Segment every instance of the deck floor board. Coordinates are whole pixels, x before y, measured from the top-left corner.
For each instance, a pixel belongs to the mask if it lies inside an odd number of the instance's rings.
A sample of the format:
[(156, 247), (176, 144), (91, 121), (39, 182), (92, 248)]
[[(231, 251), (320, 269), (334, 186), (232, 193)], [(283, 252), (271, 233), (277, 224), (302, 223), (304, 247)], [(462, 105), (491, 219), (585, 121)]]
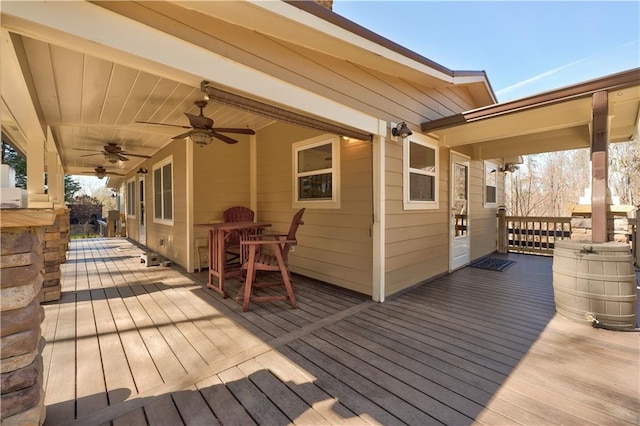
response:
[[(235, 298), (242, 284), (234, 278), (227, 281), (228, 298), (223, 298), (206, 287), (207, 271), (190, 274), (178, 267), (148, 267), (139, 261), (142, 250), (123, 238), (72, 240), (66, 263), (62, 264), (62, 300), (44, 304), (45, 318), (42, 324), (45, 401), (47, 408), (46, 425), (94, 424), (98, 425), (259, 424), (347, 425), (378, 424), (523, 425), (636, 425), (640, 423), (640, 351), (637, 334), (597, 330), (555, 314), (550, 258), (512, 254), (505, 256), (517, 262), (505, 273), (467, 268), (416, 286), (377, 305), (361, 295), (294, 274), (293, 279), (299, 309), (294, 310), (284, 301), (253, 303), (246, 314)], [(279, 287), (260, 290), (274, 295)], [(265, 280), (276, 280), (278, 275), (264, 275)]]

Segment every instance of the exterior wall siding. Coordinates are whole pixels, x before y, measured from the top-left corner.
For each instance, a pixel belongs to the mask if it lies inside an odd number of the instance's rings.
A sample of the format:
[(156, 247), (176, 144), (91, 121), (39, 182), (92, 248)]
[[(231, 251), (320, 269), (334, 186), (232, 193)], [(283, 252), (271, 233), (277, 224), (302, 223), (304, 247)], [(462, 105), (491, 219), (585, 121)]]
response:
[[(340, 168), (341, 200), (341, 209), (319, 209), (307, 208), (303, 218), (305, 224), (298, 229), (298, 245), (289, 258), (290, 269), (294, 272), (366, 294), (372, 294), (372, 240), (371, 235), (372, 211), (371, 156), (370, 142), (341, 140)], [(322, 134), (313, 130), (278, 123), (258, 131), (257, 139), (258, 149), (258, 208), (259, 220), (273, 223), (273, 232), (287, 232), (293, 214), (299, 209), (293, 207), (292, 144)]]
[(449, 151), (441, 147), (439, 151), (439, 202), (438, 209), (404, 211), (403, 206), (403, 152), (401, 143), (390, 140), (386, 146), (387, 181), (386, 186), (387, 197), (386, 204), (386, 257), (385, 294), (390, 295), (425, 280), (448, 271), (449, 237), (448, 195), (449, 176)]
[[(186, 146), (184, 140), (178, 140), (171, 143), (157, 153), (151, 158), (142, 163), (141, 167), (147, 168), (149, 172), (146, 176), (145, 181), (146, 231), (146, 246), (151, 250), (179, 265), (186, 267), (187, 263), (187, 223), (188, 213), (187, 181), (189, 169), (186, 164)], [(172, 174), (173, 182), (173, 226), (154, 222), (153, 175), (153, 166), (170, 156), (173, 158)], [(139, 209), (136, 209), (136, 218), (127, 220), (127, 227), (128, 237), (135, 241), (139, 241)], [(162, 247), (160, 243), (161, 238), (163, 242)], [(125, 182), (130, 176), (125, 177)], [(136, 185), (138, 181), (136, 177)]]

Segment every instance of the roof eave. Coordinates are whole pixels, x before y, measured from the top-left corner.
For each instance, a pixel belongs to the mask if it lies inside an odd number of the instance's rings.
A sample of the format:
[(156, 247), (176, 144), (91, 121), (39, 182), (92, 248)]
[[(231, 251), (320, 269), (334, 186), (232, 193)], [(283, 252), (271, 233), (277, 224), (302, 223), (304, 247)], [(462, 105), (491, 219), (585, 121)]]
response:
[(496, 97), (485, 71), (463, 70), (452, 70), (413, 51), (386, 38), (342, 16), (311, 0), (282, 0), (284, 2), (355, 35), (400, 55), (420, 65), (425, 66), (443, 75), (447, 83), (458, 85), (480, 84), (481, 89), (487, 92), (483, 94), (475, 94), (479, 104), (487, 104), (490, 98), (492, 104), (496, 102)]
[(640, 84), (640, 67), (603, 77), (537, 94), (527, 97), (483, 107), (440, 119), (422, 123), (420, 128), (424, 132), (431, 132), (457, 126), (463, 124), (486, 119), (497, 116), (504, 115), (565, 101), (576, 98), (585, 97), (599, 91), (620, 89)]

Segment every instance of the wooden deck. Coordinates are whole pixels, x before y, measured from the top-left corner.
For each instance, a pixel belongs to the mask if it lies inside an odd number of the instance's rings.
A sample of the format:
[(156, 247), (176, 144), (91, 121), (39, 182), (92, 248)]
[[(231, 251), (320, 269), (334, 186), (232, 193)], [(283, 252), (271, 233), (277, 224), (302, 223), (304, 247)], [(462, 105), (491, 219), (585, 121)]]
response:
[(378, 304), (364, 297), (295, 275), (294, 280), (300, 309), (292, 310), (285, 302), (254, 303), (246, 314), (232, 298), (223, 299), (205, 287), (206, 273), (188, 274), (175, 267), (146, 267), (139, 262), (140, 250), (123, 239), (72, 240), (67, 262), (63, 266), (63, 296), (60, 302), (46, 304), (43, 334), (47, 342), (43, 351), (48, 426), (76, 424), (162, 425), (411, 424), (639, 425), (640, 421), (639, 334), (596, 330), (555, 315), (550, 258), (509, 254), (517, 263), (505, 272), (465, 268)]

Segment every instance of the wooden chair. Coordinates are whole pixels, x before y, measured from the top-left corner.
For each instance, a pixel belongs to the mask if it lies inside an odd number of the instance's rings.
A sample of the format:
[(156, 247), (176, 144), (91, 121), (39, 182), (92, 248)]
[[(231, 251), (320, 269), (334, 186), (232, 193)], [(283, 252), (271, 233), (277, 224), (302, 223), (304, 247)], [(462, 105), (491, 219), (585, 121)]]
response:
[[(226, 222), (253, 222), (255, 215), (254, 211), (246, 207), (240, 206), (235, 206), (228, 209), (223, 212), (223, 220)], [(227, 263), (240, 263), (240, 233), (236, 231), (230, 232), (226, 241), (225, 249), (227, 256)]]
[[(247, 240), (241, 241), (241, 245), (249, 247), (249, 253), (242, 266), (242, 270), (247, 272), (244, 286), (239, 295), (243, 297), (243, 310), (247, 311), (251, 301), (289, 300), (293, 309), (297, 308), (297, 305), (291, 282), (290, 273), (288, 267), (288, 254), (292, 246), (297, 245), (296, 234), (299, 225), (303, 224), (302, 217), (305, 210), (303, 207), (294, 216), (287, 234), (265, 234), (253, 236)], [(256, 271), (279, 271), (282, 277), (282, 282), (256, 282)], [(263, 295), (257, 296), (253, 295), (253, 289), (262, 287), (278, 286), (283, 284), (287, 295)], [(272, 249), (268, 252), (263, 249), (268, 247)]]

